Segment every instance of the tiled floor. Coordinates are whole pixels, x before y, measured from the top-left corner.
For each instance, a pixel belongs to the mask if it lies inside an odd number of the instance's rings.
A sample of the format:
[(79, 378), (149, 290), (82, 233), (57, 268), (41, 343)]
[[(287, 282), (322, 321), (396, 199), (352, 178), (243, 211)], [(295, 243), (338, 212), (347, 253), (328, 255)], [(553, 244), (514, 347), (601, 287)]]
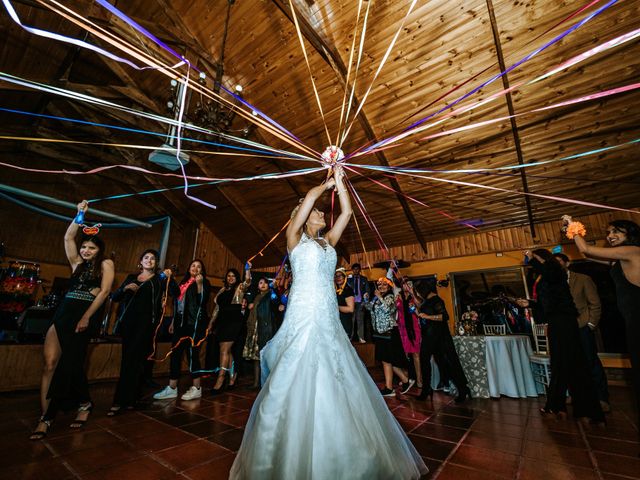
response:
[[(189, 402), (169, 401), (149, 403), (144, 409), (108, 419), (104, 414), (110, 405), (114, 384), (93, 385), (92, 394), (97, 405), (86, 427), (81, 432), (71, 432), (67, 426), (72, 416), (59, 417), (48, 438), (40, 442), (29, 442), (27, 436), (35, 423), (38, 403), (36, 392), (0, 394), (0, 479), (136, 479), (226, 479), (242, 437), (243, 432), (256, 392), (242, 386), (230, 393)], [(473, 400), (460, 407), (448, 396), (437, 392), (432, 402), (418, 402), (412, 394), (388, 401), (389, 406), (430, 468), (427, 478), (450, 479), (578, 479), (582, 480), (640, 478), (640, 446), (628, 388), (612, 387), (613, 413), (609, 414), (607, 428), (541, 417), (538, 410), (544, 399)], [(374, 379), (380, 380), (381, 371), (373, 370)]]

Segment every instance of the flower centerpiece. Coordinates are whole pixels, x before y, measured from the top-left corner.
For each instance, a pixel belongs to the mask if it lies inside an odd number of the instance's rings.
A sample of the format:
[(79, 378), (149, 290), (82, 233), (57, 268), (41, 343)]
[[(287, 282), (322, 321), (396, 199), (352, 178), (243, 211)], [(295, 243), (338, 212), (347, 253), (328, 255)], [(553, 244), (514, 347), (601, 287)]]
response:
[(467, 311), (463, 313), (458, 323), (456, 328), (458, 335), (463, 335), (467, 336), (472, 335), (477, 335), (477, 327), (479, 316), (476, 311), (472, 310), (470, 306), (467, 306)]

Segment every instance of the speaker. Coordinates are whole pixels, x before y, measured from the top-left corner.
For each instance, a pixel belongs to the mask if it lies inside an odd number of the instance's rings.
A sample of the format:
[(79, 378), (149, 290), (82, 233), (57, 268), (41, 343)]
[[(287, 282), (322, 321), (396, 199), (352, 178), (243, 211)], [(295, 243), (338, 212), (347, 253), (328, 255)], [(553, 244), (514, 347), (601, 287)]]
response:
[(19, 332), (22, 339), (27, 339), (42, 340), (52, 322), (55, 309), (39, 307), (30, 307), (24, 311), (18, 321), (20, 328)]

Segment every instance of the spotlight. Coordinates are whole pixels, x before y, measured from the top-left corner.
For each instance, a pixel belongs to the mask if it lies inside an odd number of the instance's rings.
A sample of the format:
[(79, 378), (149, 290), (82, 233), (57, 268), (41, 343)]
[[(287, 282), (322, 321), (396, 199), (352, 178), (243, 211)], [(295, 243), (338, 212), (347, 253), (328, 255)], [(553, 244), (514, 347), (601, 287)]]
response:
[(235, 86), (235, 89), (237, 93), (241, 93), (243, 91), (243, 87), (239, 84)]

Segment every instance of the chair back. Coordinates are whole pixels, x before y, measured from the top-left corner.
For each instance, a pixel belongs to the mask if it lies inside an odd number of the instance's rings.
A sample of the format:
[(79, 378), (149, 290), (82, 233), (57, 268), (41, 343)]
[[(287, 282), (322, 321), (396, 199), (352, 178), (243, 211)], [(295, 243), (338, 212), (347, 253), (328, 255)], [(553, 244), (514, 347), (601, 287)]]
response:
[(484, 333), (486, 335), (505, 335), (506, 333), (506, 326), (504, 325), (485, 325), (487, 324), (483, 325)]
[(547, 332), (547, 324), (534, 324), (533, 327), (534, 338), (535, 348), (536, 353), (543, 354), (549, 354), (549, 346)]

